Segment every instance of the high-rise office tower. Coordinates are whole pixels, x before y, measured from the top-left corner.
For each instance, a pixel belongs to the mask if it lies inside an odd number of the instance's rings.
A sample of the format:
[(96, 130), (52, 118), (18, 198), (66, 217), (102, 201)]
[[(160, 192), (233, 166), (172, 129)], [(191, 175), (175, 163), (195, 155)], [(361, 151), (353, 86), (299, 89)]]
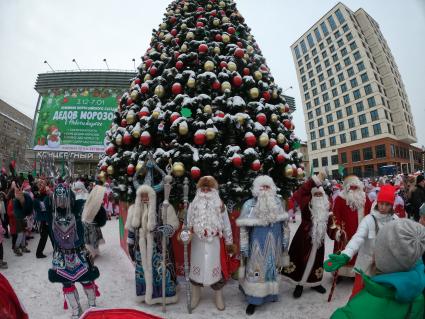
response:
[(345, 174), (353, 173), (360, 176), (374, 176), (384, 168), (395, 165), (399, 172), (408, 172), (421, 167), (421, 150), (409, 144), (416, 142), (416, 134), (410, 106), (405, 88), (393, 56), (380, 30), (378, 23), (362, 8), (354, 12), (342, 3), (338, 3), (317, 22), (291, 46), (301, 93), (308, 143), (309, 158), (315, 173), (326, 166), (332, 174), (337, 175), (338, 169), (344, 166)]

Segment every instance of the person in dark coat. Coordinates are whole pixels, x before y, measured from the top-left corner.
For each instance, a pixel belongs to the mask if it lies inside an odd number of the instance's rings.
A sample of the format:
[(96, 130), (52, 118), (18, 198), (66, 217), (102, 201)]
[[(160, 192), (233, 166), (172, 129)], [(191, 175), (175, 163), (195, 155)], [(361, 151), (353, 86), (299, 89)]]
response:
[(46, 245), (47, 239), (49, 237), (53, 247), (54, 241), (52, 237), (52, 222), (53, 218), (50, 191), (45, 180), (41, 179), (38, 183), (38, 185), (34, 187), (34, 203), (35, 219), (39, 224), (40, 233), (40, 237), (36, 252), (36, 258), (43, 258), (47, 257), (43, 254), (44, 249)]
[(416, 187), (414, 191), (412, 193), (410, 199), (410, 203), (412, 207), (413, 216), (415, 221), (419, 221), (419, 211), (422, 204), (425, 203), (425, 179), (424, 175), (418, 175), (416, 178)]

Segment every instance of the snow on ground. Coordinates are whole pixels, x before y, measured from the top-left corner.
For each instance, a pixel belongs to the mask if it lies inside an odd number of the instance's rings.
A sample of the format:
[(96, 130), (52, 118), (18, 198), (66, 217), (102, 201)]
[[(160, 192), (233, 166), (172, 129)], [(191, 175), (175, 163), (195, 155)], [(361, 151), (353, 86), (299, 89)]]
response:
[[(236, 281), (232, 280), (224, 287), (224, 293), (226, 305), (226, 311), (218, 311), (213, 302), (213, 294), (210, 288), (204, 288), (201, 302), (191, 315), (186, 314), (185, 282), (180, 285), (180, 301), (176, 304), (167, 306), (167, 313), (161, 313), (161, 305), (148, 306), (136, 300), (134, 284), (134, 269), (131, 263), (119, 245), (119, 237), (118, 220), (109, 221), (102, 230), (107, 243), (101, 247), (101, 255), (94, 261), (100, 270), (101, 276), (97, 281), (101, 294), (97, 301), (98, 307), (107, 308), (132, 308), (158, 315), (165, 318), (206, 318), (210, 319), (231, 318), (246, 318), (245, 312), (246, 304)], [(14, 288), (28, 312), (31, 319), (38, 319), (55, 318), (60, 319), (70, 318), (71, 310), (63, 310), (63, 298), (61, 285), (49, 283), (47, 276), (48, 270), (51, 264), (52, 250), (49, 240), (45, 252), (49, 256), (44, 259), (35, 259), (35, 251), (39, 236), (35, 233), (35, 238), (31, 240), (29, 246), (32, 252), (21, 257), (16, 257), (11, 249), (11, 240), (6, 238), (4, 242), (5, 260), (9, 265), (9, 269), (2, 271)], [(333, 299), (329, 304), (327, 300), (328, 294), (322, 295), (306, 287), (302, 297), (296, 300), (292, 297), (294, 286), (285, 281), (281, 282), (280, 300), (257, 308), (256, 313), (250, 318), (285, 318), (289, 319), (302, 318), (309, 318), (320, 319), (329, 318), (335, 309), (344, 305), (347, 301), (351, 291), (352, 281), (346, 279), (336, 286)], [(81, 285), (77, 284), (83, 309), (87, 309), (87, 300)], [(325, 273), (323, 284), (329, 291), (333, 279), (329, 273)], [(326, 243), (326, 255), (331, 252), (334, 243), (327, 238)], [(291, 223), (291, 236), (293, 236), (300, 222), (297, 214), (297, 223)]]

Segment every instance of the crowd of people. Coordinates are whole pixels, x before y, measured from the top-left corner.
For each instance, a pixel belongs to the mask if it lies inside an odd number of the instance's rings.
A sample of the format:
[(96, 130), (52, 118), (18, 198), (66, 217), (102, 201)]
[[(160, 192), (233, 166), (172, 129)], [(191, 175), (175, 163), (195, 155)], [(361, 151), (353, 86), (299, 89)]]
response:
[[(129, 207), (125, 227), (128, 231), (128, 252), (135, 266), (135, 294), (146, 304), (178, 302), (178, 282), (175, 258), (180, 252), (174, 251), (170, 238), (174, 235), (183, 243), (190, 246), (190, 253), (185, 261), (190, 292), (189, 308), (194, 311), (201, 300), (203, 286), (214, 290), (214, 304), (218, 310), (225, 310), (223, 290), (231, 276), (238, 279), (240, 289), (246, 300), (246, 315), (252, 315), (258, 307), (278, 300), (282, 280), (294, 285), (293, 298), (300, 298), (306, 286), (323, 295), (328, 291), (322, 284), (324, 271), (332, 272), (334, 278), (329, 296), (330, 300), (336, 285), (349, 277), (354, 278), (352, 293), (346, 306), (335, 311), (331, 318), (374, 318), (377, 314), (386, 313), (385, 318), (422, 318), (424, 311), (425, 274), (423, 261), (425, 250), (425, 181), (423, 173), (407, 176), (382, 177), (377, 180), (361, 179), (353, 175), (345, 177), (343, 181), (329, 180), (324, 171), (305, 180), (286, 202), (279, 197), (273, 180), (267, 176), (258, 176), (253, 182), (252, 197), (244, 202), (237, 219), (231, 222), (226, 206), (220, 198), (218, 182), (211, 176), (204, 176), (198, 182), (196, 196), (188, 206), (184, 228), (173, 206), (162, 202), (164, 185), (138, 185), (135, 203)], [(14, 254), (19, 255), (30, 253), (26, 243), (32, 239), (34, 231), (41, 233), (34, 257), (45, 258), (44, 249), (49, 237), (54, 250), (48, 277), (50, 281), (62, 284), (64, 296), (72, 311), (72, 318), (79, 318), (82, 311), (75, 282), (81, 282), (90, 306), (94, 308), (99, 291), (95, 281), (101, 274), (93, 262), (103, 241), (101, 228), (107, 220), (119, 212), (108, 185), (97, 185), (82, 178), (72, 182), (60, 178), (54, 181), (40, 177), (23, 179), (2, 176), (0, 210), (2, 219), (0, 243), (0, 268), (8, 268), (3, 258), (2, 240), (11, 237)], [(289, 223), (299, 211), (302, 222), (290, 242)], [(326, 234), (334, 243), (333, 253), (326, 258), (324, 245)], [(167, 239), (165, 246), (162, 241), (165, 235)], [(163, 291), (162, 277), (166, 278)]]

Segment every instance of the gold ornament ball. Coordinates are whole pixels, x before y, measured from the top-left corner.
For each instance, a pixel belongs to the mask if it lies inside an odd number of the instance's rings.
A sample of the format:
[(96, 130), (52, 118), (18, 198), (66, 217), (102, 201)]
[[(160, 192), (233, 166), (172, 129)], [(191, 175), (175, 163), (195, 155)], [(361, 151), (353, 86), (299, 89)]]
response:
[(186, 40), (189, 40), (187, 41), (193, 40), (195, 36), (193, 32), (191, 31), (189, 31), (186, 35)]
[(194, 88), (196, 84), (196, 80), (193, 78), (189, 78), (187, 82), (187, 86), (190, 88)]
[(272, 114), (271, 117), (271, 121), (273, 122), (277, 122), (278, 120), (278, 116), (276, 114)]
[(260, 93), (258, 88), (254, 87), (255, 88), (251, 88), (249, 92), (250, 93), (250, 97), (253, 99), (257, 99), (258, 98)]
[(238, 115), (236, 118), (239, 124), (242, 125), (244, 124), (245, 120), (245, 119), (242, 115)]
[(161, 23), (160, 25), (160, 29), (163, 30), (165, 30), (167, 28), (167, 24), (165, 23)]
[(230, 19), (226, 16), (222, 18), (222, 23), (226, 24), (230, 22)]
[(262, 79), (262, 73), (260, 71), (255, 71), (254, 74), (255, 81), (256, 80), (258, 81)]
[(150, 74), (146, 74), (144, 77), (144, 82), (146, 82), (152, 79), (151, 75)]
[(132, 132), (132, 136), (136, 139), (138, 139), (140, 136), (140, 130), (136, 129), (138, 130), (133, 130)]
[(185, 44), (183, 44), (180, 49), (181, 52), (186, 52), (188, 50), (188, 46)]
[(121, 145), (122, 143), (122, 135), (118, 135), (115, 139), (115, 143), (118, 145)]
[(219, 47), (217, 45), (215, 48), (214, 46), (213, 52), (216, 54), (220, 54), (221, 51)]
[(285, 134), (279, 133), (277, 137), (277, 142), (280, 144), (282, 144), (286, 142), (286, 139), (284, 135)]
[(165, 92), (165, 90), (163, 86), (161, 85), (159, 85), (155, 88), (154, 93), (154, 94), (158, 96), (160, 98), (162, 98), (164, 96)]
[(211, 105), (205, 105), (203, 111), (205, 112), (203, 113), (212, 114), (212, 109)]
[(181, 28), (182, 30), (186, 30), (187, 29), (187, 25), (188, 24), (185, 23), (181, 24)]
[(188, 9), (189, 9), (187, 5), (186, 4), (183, 8), (184, 11), (188, 11)]
[(151, 116), (155, 119), (157, 119), (159, 117), (160, 113), (159, 111), (153, 111)]
[(114, 173), (114, 169), (112, 165), (110, 165), (109, 167), (108, 165), (107, 171), (108, 175), (113, 175)]
[(220, 25), (220, 20), (218, 18), (214, 18), (213, 23), (213, 25), (217, 27), (218, 26)]
[(162, 32), (159, 34), (159, 38), (162, 40), (164, 37), (164, 32)]
[(221, 86), (222, 93), (223, 92), (225, 92), (227, 90), (231, 90), (231, 85), (228, 81), (224, 81)]
[(133, 101), (137, 99), (138, 95), (139, 94), (137, 90), (132, 90), (130, 95), (132, 100), (133, 100)]
[(175, 162), (172, 167), (172, 172), (176, 177), (180, 177), (183, 176), (185, 171), (184, 164), (180, 162)]
[(249, 54), (247, 53), (244, 54), (243, 62), (246, 64), (247, 64), (247, 62), (249, 59)]
[(167, 55), (166, 53), (162, 53), (160, 57), (160, 58), (162, 61), (166, 60), (168, 56)]
[(212, 9), (212, 5), (210, 4), (207, 5), (207, 10), (211, 10)]
[(225, 8), (226, 7), (226, 3), (223, 1), (221, 1), (220, 0), (219, 5), (221, 8)]
[(251, 35), (249, 35), (248, 38), (249, 41), (252, 41), (253, 40), (253, 36)]
[(258, 140), (259, 146), (264, 147), (266, 147), (269, 143), (269, 138), (267, 134), (266, 133), (262, 133), (259, 138)]
[(185, 135), (187, 134), (189, 130), (186, 122), (183, 122), (179, 124), (179, 128), (178, 130), (180, 135)]
[(278, 97), (278, 95), (277, 90), (273, 90), (272, 95), (273, 99), (277, 99)]
[(237, 70), (237, 66), (236, 63), (233, 62), (229, 62), (227, 65), (227, 69), (232, 72), (236, 71)]
[(204, 65), (204, 69), (207, 71), (213, 71), (214, 69), (214, 63), (211, 61), (206, 61)]
[(284, 173), (287, 178), (292, 178), (293, 173), (293, 169), (291, 165), (289, 165), (289, 164), (285, 166)]
[(230, 41), (230, 37), (226, 34), (225, 33), (222, 37), (222, 41), (225, 43), (228, 43)]
[(250, 45), (248, 45), (247, 47), (247, 51), (250, 55), (251, 54), (254, 52), (254, 48)]
[(106, 178), (105, 173), (104, 171), (101, 171), (98, 176), (98, 177), (100, 181), (105, 182)]
[(130, 110), (127, 114), (126, 118), (127, 124), (132, 124), (134, 123), (136, 119), (135, 114), (133, 110)]
[(297, 178), (299, 179), (303, 179), (305, 177), (305, 173), (303, 169), (301, 168), (297, 168)]
[(144, 164), (144, 162), (143, 161), (139, 161), (136, 166), (136, 172), (139, 172), (142, 168)]
[(285, 105), (281, 103), (280, 105), (279, 103), (279, 108), (281, 113), (285, 113)]
[(213, 128), (208, 128), (206, 131), (205, 136), (206, 134), (206, 139), (209, 140), (209, 141), (214, 139), (216, 135), (216, 134)]

